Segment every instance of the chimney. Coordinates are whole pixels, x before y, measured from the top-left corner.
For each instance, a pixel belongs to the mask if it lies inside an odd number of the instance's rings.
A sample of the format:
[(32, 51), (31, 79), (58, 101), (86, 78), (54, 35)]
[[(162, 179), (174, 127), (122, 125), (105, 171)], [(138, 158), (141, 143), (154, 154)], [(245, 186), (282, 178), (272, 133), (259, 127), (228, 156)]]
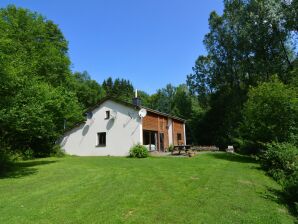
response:
[(132, 100), (132, 104), (137, 107), (139, 107), (141, 104), (141, 100), (142, 99), (138, 98), (138, 93), (136, 88), (135, 92), (135, 96)]

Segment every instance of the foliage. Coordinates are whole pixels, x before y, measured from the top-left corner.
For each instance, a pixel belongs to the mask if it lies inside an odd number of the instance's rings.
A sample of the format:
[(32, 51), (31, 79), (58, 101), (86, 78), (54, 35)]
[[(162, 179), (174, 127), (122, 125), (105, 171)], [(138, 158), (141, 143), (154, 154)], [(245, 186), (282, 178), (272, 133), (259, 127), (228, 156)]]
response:
[(134, 146), (130, 149), (130, 157), (137, 158), (145, 158), (149, 156), (149, 153), (146, 147), (142, 145), (139, 144)]
[(150, 103), (151, 97), (148, 93), (144, 92), (146, 91), (138, 90), (138, 97), (139, 97), (141, 101), (141, 105), (146, 106), (144, 107), (148, 107), (152, 108), (151, 107)]
[(174, 145), (172, 144), (170, 144), (168, 148), (169, 153), (170, 152), (173, 152), (174, 148)]
[(221, 148), (225, 148), (230, 145), (234, 138), (237, 134), (237, 128), (239, 124), (239, 115), (241, 114), (242, 106), (241, 102), (244, 101), (245, 95), (245, 91), (238, 89), (233, 89), (227, 88), (217, 92), (210, 96), (210, 107), (201, 113), (200, 118), (196, 124), (197, 126), (197, 134), (196, 138), (199, 144), (204, 145), (216, 145)]
[(285, 24), (280, 21), (286, 16), (280, 0), (262, 0), (260, 1), (224, 1), (224, 12), (221, 17), (215, 12), (211, 12), (209, 20), (210, 32), (205, 36), (204, 43), (208, 52), (207, 56), (200, 56), (197, 61), (193, 69), (194, 73), (188, 76), (188, 82), (192, 90), (197, 93), (207, 94), (214, 91), (227, 87), (239, 87), (247, 89), (250, 85), (255, 85), (259, 82), (268, 80), (274, 74), (279, 74), (281, 80), (285, 81), (289, 78), (288, 67), (291, 67), (293, 58), (292, 55), (294, 45), (289, 42), (291, 35), (291, 30), (285, 28)]
[(165, 88), (159, 89), (158, 89), (156, 93), (151, 96), (151, 103), (150, 107), (156, 110), (166, 113), (172, 113), (172, 112), (174, 105), (174, 96), (176, 92), (176, 87), (170, 84), (167, 84)]
[(65, 155), (65, 153), (63, 149), (59, 144), (55, 144), (52, 149), (51, 152), (50, 156), (53, 157), (64, 157)]
[(114, 97), (127, 102), (131, 102), (131, 101), (134, 96), (134, 88), (130, 81), (125, 79), (121, 79), (117, 78), (114, 80), (110, 77), (103, 81), (102, 86), (107, 95), (110, 96)]
[(200, 128), (197, 132), (197, 141), (201, 144), (215, 144), (223, 146), (231, 142), (242, 134), (239, 129), (239, 125), (242, 121), (241, 113), (243, 105), (246, 101), (249, 88), (256, 86), (260, 83), (270, 81), (272, 77), (276, 74), (283, 83), (289, 84), (295, 81), (297, 76), (297, 66), (295, 66), (296, 57), (295, 50), (295, 39), (293, 33), (295, 29), (296, 11), (297, 1), (292, 1), (287, 3), (278, 0), (242, 1), (232, 1), (224, 0), (224, 13), (220, 16), (215, 12), (210, 13), (209, 24), (210, 30), (205, 36), (204, 43), (207, 51), (207, 55), (200, 55), (194, 65), (192, 74), (187, 76), (187, 83), (191, 95), (195, 96), (204, 110), (203, 116), (197, 120), (197, 124)]
[(0, 125), (1, 145), (5, 145), (13, 152), (19, 151), (23, 154), (37, 156), (48, 155), (57, 137), (62, 133), (64, 124), (66, 119), (66, 125), (70, 125), (82, 119), (82, 109), (78, 102), (75, 93), (69, 87), (71, 76), (67, 42), (56, 24), (38, 14), (22, 8), (17, 8), (14, 6), (7, 6), (9, 7), (0, 9), (0, 99)]
[(94, 79), (93, 81), (88, 73), (89, 72), (83, 71), (85, 72), (75, 72), (70, 78), (70, 86), (73, 92), (75, 92), (79, 102), (82, 106), (82, 107), (86, 109), (92, 106), (93, 106), (105, 96), (105, 92), (101, 85), (99, 85)]
[(290, 176), (289, 176), (285, 183), (284, 190), (284, 192), (286, 200), (292, 204), (295, 210), (296, 214), (298, 214), (298, 171), (296, 170), (297, 171)]
[(9, 155), (9, 152), (8, 152), (2, 148), (0, 148), (0, 176), (6, 173), (11, 165), (12, 160), (11, 159)]
[(264, 169), (276, 180), (282, 183), (284, 183), (287, 178), (293, 174), (297, 171), (298, 171), (298, 148), (295, 146), (289, 143), (270, 143), (266, 145), (266, 150), (263, 155), (261, 161), (261, 163)]
[(243, 112), (244, 119), (241, 131), (242, 131), (243, 138), (255, 142), (260, 142), (265, 143), (273, 141), (277, 141), (281, 142), (290, 140), (292, 135), (298, 135), (298, 128), (298, 90), (285, 85), (276, 79), (266, 83), (262, 83), (256, 87), (250, 89), (247, 102), (245, 104)]
[(270, 175), (277, 181), (282, 184), (283, 188), (283, 194), (284, 198), (290, 206), (294, 208), (295, 212), (298, 213), (298, 147), (289, 143), (271, 143), (266, 145), (266, 150), (263, 154), (261, 158), (261, 162), (262, 166), (268, 173)]
[(61, 87), (54, 88), (47, 84), (30, 81), (24, 88), (20, 89), (16, 95), (11, 101), (12, 104), (0, 110), (0, 120), (4, 130), (2, 133), (3, 136), (10, 145), (12, 149), (21, 150), (32, 149), (37, 157), (38, 156), (49, 153), (51, 146), (62, 132), (64, 125), (64, 121), (67, 120), (66, 125), (71, 124), (78, 120), (82, 119), (82, 111), (75, 99), (74, 95)]

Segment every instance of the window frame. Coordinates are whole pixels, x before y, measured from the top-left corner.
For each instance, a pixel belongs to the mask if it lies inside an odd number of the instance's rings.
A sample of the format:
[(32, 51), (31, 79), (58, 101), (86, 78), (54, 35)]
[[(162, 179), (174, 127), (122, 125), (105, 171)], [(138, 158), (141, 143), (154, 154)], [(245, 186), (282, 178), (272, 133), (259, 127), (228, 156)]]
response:
[(106, 113), (105, 112), (106, 117), (105, 115), (105, 120), (111, 119), (110, 118), (110, 110), (105, 111)]
[(177, 141), (181, 141), (182, 139), (182, 134), (181, 133), (177, 133)]
[[(106, 132), (98, 132), (97, 135), (97, 145), (95, 146), (100, 147), (105, 147), (106, 145)], [(104, 136), (103, 139), (101, 138), (102, 134)], [(103, 142), (103, 143), (100, 142), (104, 141)]]

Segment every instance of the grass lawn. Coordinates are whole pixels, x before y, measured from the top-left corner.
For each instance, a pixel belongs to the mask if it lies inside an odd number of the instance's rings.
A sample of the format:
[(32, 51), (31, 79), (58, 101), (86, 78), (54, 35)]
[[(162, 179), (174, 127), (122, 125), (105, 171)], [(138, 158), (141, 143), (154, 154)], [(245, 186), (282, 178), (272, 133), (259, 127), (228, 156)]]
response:
[(280, 203), (276, 194), (281, 188), (273, 180), (266, 176), (256, 163), (245, 157), (221, 153), (206, 153), (193, 158), (178, 158), (168, 157), (139, 159), (108, 157), (78, 157), (50, 158), (28, 161), (19, 163), (19, 168), (5, 177), (0, 177), (0, 223), (114, 223), (263, 223), (294, 223), (295, 221), (284, 205)]

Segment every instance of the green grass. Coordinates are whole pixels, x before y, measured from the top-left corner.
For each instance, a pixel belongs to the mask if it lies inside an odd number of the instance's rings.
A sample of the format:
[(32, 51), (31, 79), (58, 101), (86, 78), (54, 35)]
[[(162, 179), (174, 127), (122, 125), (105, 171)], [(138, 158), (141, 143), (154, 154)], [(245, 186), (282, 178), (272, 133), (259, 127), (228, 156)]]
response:
[(294, 217), (290, 215), (285, 206), (278, 201), (277, 193), (281, 187), (263, 173), (258, 164), (246, 157), (221, 153), (206, 153), (193, 158), (173, 158), (169, 157), (140, 159), (109, 157), (80, 157), (48, 158), (18, 163), (19, 169), (0, 179), (0, 223), (120, 223), (263, 223), (294, 223)]

